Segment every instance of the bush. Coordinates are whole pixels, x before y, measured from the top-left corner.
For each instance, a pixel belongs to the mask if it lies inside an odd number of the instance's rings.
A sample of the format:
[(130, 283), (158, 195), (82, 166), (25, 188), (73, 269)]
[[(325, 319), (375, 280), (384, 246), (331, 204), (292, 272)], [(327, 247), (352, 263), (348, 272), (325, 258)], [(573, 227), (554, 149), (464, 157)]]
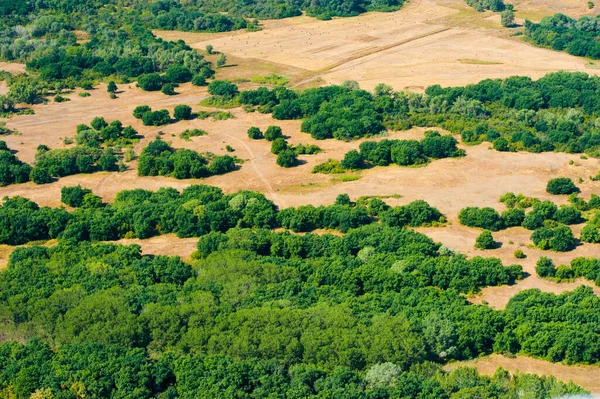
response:
[(176, 94), (174, 85), (169, 83), (162, 86), (161, 91), (163, 94), (168, 95), (174, 95)]
[(193, 75), (189, 69), (182, 65), (173, 64), (168, 67), (166, 72), (163, 77), (164, 80), (173, 84), (189, 82), (192, 79)]
[(192, 113), (192, 109), (190, 106), (186, 105), (177, 105), (174, 109), (174, 119), (179, 120), (177, 121), (191, 119)]
[(276, 162), (279, 166), (287, 168), (291, 167), (296, 166), (298, 162), (296, 152), (288, 149), (278, 154)]
[(475, 248), (480, 249), (493, 249), (495, 246), (495, 242), (493, 238), (492, 234), (489, 230), (485, 230), (476, 238), (475, 247)]
[(345, 172), (339, 160), (329, 159), (325, 162), (317, 165), (313, 167), (311, 173), (335, 174), (341, 174)]
[(550, 277), (554, 277), (556, 273), (556, 269), (551, 259), (547, 257), (542, 257), (537, 261), (535, 270), (538, 276), (543, 278)]
[(286, 140), (282, 138), (278, 138), (273, 141), (272, 142), (271, 149), (271, 153), (275, 154), (279, 154), (284, 151), (288, 149), (288, 144)]
[(38, 167), (35, 167), (31, 170), (30, 175), (30, 179), (36, 184), (46, 184), (51, 182), (52, 178), (50, 174), (47, 169)]
[(107, 127), (109, 125), (103, 117), (95, 117), (91, 122), (90, 124), (92, 128), (93, 128), (97, 131), (99, 131)]
[(278, 138), (282, 138), (283, 137), (282, 130), (279, 126), (269, 126), (265, 132), (264, 135), (265, 139), (269, 141), (273, 141)]
[(518, 249), (514, 251), (514, 257), (518, 259), (522, 259), (526, 258), (526, 256), (522, 250)]
[(206, 86), (207, 84), (206, 79), (203, 75), (199, 74), (196, 74), (192, 79), (191, 83), (195, 86)]
[(571, 230), (568, 226), (560, 225), (553, 226), (549, 225), (549, 226), (540, 227), (534, 231), (531, 237), (534, 244), (537, 247), (544, 250), (549, 250), (549, 249), (562, 252), (568, 251), (574, 248), (576, 244), (576, 242)]
[(224, 80), (213, 80), (208, 86), (208, 93), (212, 95), (222, 97), (231, 98), (238, 94), (238, 87), (234, 84)]
[(259, 128), (252, 126), (254, 127), (250, 127), (247, 132), (249, 138), (254, 139), (260, 139), (264, 138), (263, 134)]
[(589, 243), (600, 243), (600, 228), (592, 223), (588, 223), (582, 228), (580, 237), (581, 241)]
[(168, 110), (160, 110), (158, 111), (150, 111), (145, 113), (142, 118), (143, 124), (146, 126), (160, 126), (169, 124), (171, 120), (170, 115)]
[(572, 180), (569, 178), (555, 178), (550, 180), (547, 184), (546, 191), (551, 194), (558, 195), (569, 194), (579, 192), (579, 190)]
[(341, 162), (341, 166), (345, 169), (361, 169), (365, 167), (364, 161), (362, 157), (357, 150), (352, 150), (345, 154), (344, 158)]
[(498, 231), (504, 228), (504, 221), (497, 211), (489, 207), (480, 208), (474, 207), (468, 207), (462, 209), (459, 213), (458, 218), (460, 223), (466, 226), (473, 227), (477, 227), (493, 231)]
[(157, 91), (161, 90), (163, 83), (163, 79), (159, 74), (155, 73), (150, 73), (152, 74), (141, 75), (138, 79), (137, 85), (143, 90), (148, 91)]
[(69, 206), (74, 207), (79, 207), (82, 205), (85, 195), (93, 193), (90, 189), (82, 188), (79, 184), (78, 186), (66, 187), (61, 188), (61, 202)]
[(139, 105), (141, 106), (137, 106), (133, 111), (133, 116), (137, 119), (141, 119), (145, 113), (150, 112), (151, 110), (151, 108), (147, 105)]

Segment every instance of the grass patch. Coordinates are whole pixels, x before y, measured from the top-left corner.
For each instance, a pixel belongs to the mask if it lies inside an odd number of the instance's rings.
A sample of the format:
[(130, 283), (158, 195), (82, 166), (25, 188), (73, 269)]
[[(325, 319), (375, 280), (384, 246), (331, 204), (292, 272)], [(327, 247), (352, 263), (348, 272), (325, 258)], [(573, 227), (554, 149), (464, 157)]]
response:
[(358, 180), (361, 177), (358, 175), (353, 174), (350, 174), (346, 175), (342, 175), (334, 177), (330, 180), (333, 182), (349, 182)]
[(501, 65), (504, 63), (500, 62), (492, 61), (488, 61), (476, 59), (464, 58), (466, 59), (458, 59), (459, 62), (464, 64), (483, 65)]
[(254, 83), (274, 85), (283, 86), (289, 83), (289, 79), (286, 78), (282, 76), (274, 74), (270, 74), (272, 75), (264, 76), (258, 76), (252, 77), (251, 81)]
[(79, 97), (90, 97), (91, 95), (90, 93), (86, 92), (81, 92), (77, 95), (79, 95)]
[(215, 120), (225, 120), (234, 118), (233, 114), (231, 112), (221, 111), (215, 111), (211, 112), (205, 111), (199, 111), (197, 115), (197, 118), (203, 120), (208, 118), (211, 117)]
[(199, 129), (188, 129), (178, 135), (180, 138), (186, 141), (191, 141), (191, 137), (197, 137), (207, 135), (207, 132), (203, 130)]
[(210, 107), (227, 109), (236, 108), (240, 106), (239, 99), (238, 101), (237, 97), (232, 98), (228, 98), (218, 97), (212, 96), (214, 97), (209, 97), (201, 101), (199, 105)]
[(335, 174), (341, 174), (345, 173), (345, 169), (341, 165), (340, 161), (329, 158), (326, 162), (317, 165), (312, 169), (311, 173)]

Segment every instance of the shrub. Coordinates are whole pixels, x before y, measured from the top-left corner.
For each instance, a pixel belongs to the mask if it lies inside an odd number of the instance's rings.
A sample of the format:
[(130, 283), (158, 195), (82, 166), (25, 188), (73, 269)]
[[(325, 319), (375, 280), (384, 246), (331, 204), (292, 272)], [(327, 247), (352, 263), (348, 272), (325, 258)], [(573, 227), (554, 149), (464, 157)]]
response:
[(522, 259), (526, 258), (526, 256), (522, 250), (518, 249), (514, 251), (514, 257), (518, 259)]
[(189, 82), (193, 76), (192, 72), (185, 66), (176, 64), (171, 64), (168, 68), (166, 72), (163, 77), (164, 80), (173, 84)]
[(168, 110), (160, 110), (158, 111), (150, 111), (145, 113), (142, 118), (143, 124), (146, 126), (160, 126), (165, 125), (170, 123), (171, 118)]
[(95, 117), (90, 123), (92, 127), (93, 128), (97, 131), (99, 131), (108, 126), (108, 124), (104, 118), (102, 117)]
[(279, 166), (287, 168), (291, 167), (296, 166), (298, 162), (296, 152), (288, 149), (278, 154), (276, 162)]
[(273, 141), (272, 142), (271, 149), (271, 153), (275, 154), (279, 154), (283, 151), (287, 150), (288, 149), (288, 145), (286, 140), (282, 138), (278, 138)]
[(176, 94), (174, 85), (169, 83), (162, 86), (161, 91), (163, 94), (168, 95), (174, 95)]
[(208, 93), (215, 96), (225, 97), (229, 98), (233, 97), (238, 94), (238, 87), (234, 84), (224, 80), (213, 80), (208, 86)]
[(145, 113), (150, 112), (151, 110), (151, 108), (147, 105), (139, 105), (141, 106), (137, 106), (133, 111), (133, 116), (137, 119), (141, 119)]
[(51, 182), (52, 178), (49, 173), (47, 169), (38, 167), (36, 167), (31, 170), (30, 175), (30, 179), (36, 184), (46, 184)]
[(329, 159), (325, 162), (317, 165), (313, 167), (311, 173), (335, 174), (340, 174), (345, 172), (339, 160)]
[(352, 150), (346, 153), (340, 165), (345, 169), (361, 169), (365, 167), (364, 161), (362, 157), (357, 150)]
[(259, 128), (252, 126), (254, 127), (250, 127), (247, 132), (249, 138), (254, 139), (260, 139), (264, 138), (263, 134)]
[(570, 178), (555, 178), (548, 181), (546, 189), (548, 193), (557, 195), (568, 194), (574, 193), (579, 191), (579, 190), (574, 183)]
[(283, 137), (282, 130), (279, 126), (269, 126), (265, 132), (264, 135), (265, 139), (269, 141), (273, 141), (278, 138), (282, 138)]
[(588, 223), (582, 228), (580, 237), (581, 241), (589, 243), (600, 243), (600, 228), (592, 223)]
[(549, 226), (540, 227), (534, 231), (531, 237), (534, 244), (537, 247), (541, 249), (548, 250), (549, 249), (562, 252), (571, 250), (575, 246), (576, 242), (571, 230), (568, 226), (560, 225), (553, 226), (549, 225)]
[(535, 268), (537, 275), (543, 278), (550, 277), (554, 277), (556, 273), (556, 269), (551, 259), (547, 257), (541, 257), (537, 262)]
[(203, 75), (199, 74), (196, 74), (192, 79), (191, 83), (195, 86), (206, 86), (207, 84), (206, 79)]
[(495, 246), (495, 242), (493, 238), (492, 234), (489, 230), (485, 230), (476, 238), (475, 247), (475, 248), (482, 249), (493, 249)]
[(163, 79), (159, 74), (155, 73), (150, 73), (152, 74), (141, 75), (138, 79), (137, 85), (143, 90), (148, 91), (156, 91), (161, 90), (163, 83)]
[(174, 119), (179, 120), (177, 121), (191, 119), (192, 113), (192, 109), (190, 106), (186, 105), (177, 105), (174, 109)]

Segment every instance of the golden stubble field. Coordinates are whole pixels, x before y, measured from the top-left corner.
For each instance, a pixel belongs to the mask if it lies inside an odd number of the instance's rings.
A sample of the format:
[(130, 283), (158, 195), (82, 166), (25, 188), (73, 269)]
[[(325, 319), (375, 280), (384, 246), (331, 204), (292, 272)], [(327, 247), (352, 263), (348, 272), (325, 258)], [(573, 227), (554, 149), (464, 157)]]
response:
[[(444, 86), (474, 83), (486, 78), (502, 78), (514, 75), (525, 75), (537, 78), (556, 70), (596, 72), (587, 66), (587, 60), (531, 46), (517, 38), (509, 37), (511, 30), (501, 29), (498, 13), (477, 13), (461, 0), (412, 0), (407, 6), (395, 13), (369, 13), (351, 18), (340, 18), (322, 22), (305, 16), (280, 20), (263, 21), (264, 29), (260, 32), (227, 34), (186, 33), (162, 31), (155, 33), (168, 40), (184, 39), (191, 47), (203, 50), (207, 44), (212, 44), (216, 50), (240, 58), (264, 61), (281, 65), (282, 69), (294, 67), (305, 71), (291, 76), (293, 85), (309, 85), (316, 80), (337, 84), (347, 80), (355, 80), (366, 90), (383, 81), (398, 90), (406, 89), (421, 90), (432, 84), (440, 84)], [(541, 16), (550, 13), (539, 4), (523, 1), (524, 9)]]

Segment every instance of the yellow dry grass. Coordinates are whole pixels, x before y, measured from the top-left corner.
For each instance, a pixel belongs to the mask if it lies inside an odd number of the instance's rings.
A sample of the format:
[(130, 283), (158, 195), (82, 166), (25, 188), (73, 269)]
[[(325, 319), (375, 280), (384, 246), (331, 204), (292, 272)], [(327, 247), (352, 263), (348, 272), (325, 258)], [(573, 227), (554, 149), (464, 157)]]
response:
[[(449, 85), (462, 85), (479, 81), (486, 78), (501, 78), (513, 75), (526, 75), (536, 78), (557, 70), (594, 72), (583, 59), (545, 49), (534, 48), (517, 38), (509, 38), (506, 30), (500, 31), (499, 17), (491, 13), (478, 13), (459, 0), (436, 1), (432, 0), (414, 0), (400, 11), (392, 13), (368, 13), (352, 18), (341, 18), (328, 21), (319, 21), (305, 16), (275, 21), (264, 21), (264, 30), (257, 32), (238, 32), (229, 35), (200, 33), (158, 32), (159, 36), (169, 40), (183, 39), (192, 47), (202, 50), (210, 43), (215, 49), (240, 58), (253, 59), (308, 71), (299, 75), (291, 84), (304, 85), (317, 77), (328, 83), (341, 83), (345, 80), (357, 80), (363, 88), (371, 89), (380, 82), (384, 82), (399, 90), (407, 88), (424, 87), (434, 84)], [(463, 62), (467, 59), (478, 62)]]

